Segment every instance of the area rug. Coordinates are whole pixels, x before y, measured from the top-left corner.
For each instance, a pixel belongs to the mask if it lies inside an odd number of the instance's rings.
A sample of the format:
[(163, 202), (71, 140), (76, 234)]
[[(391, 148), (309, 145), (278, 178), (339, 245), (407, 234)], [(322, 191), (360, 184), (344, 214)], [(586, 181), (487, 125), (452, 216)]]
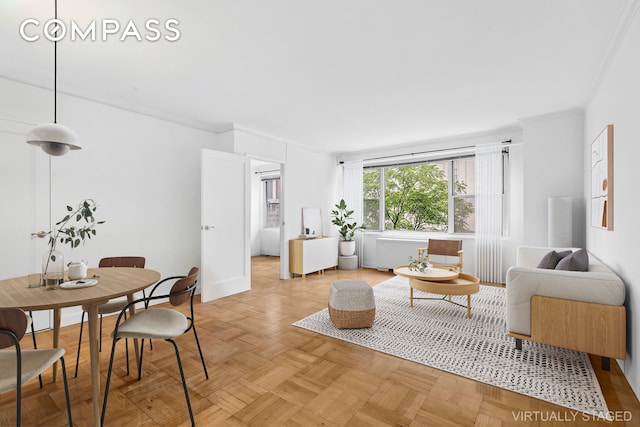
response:
[[(506, 291), (501, 287), (482, 286), (479, 293), (472, 296), (472, 318), (466, 318), (466, 309), (444, 301), (428, 300), (414, 300), (414, 307), (409, 307), (409, 291), (408, 278), (394, 277), (374, 287), (376, 314), (374, 327), (362, 329), (337, 329), (330, 320), (327, 308), (292, 324), (299, 327), (478, 381), (539, 399), (600, 418), (609, 419), (608, 408), (587, 354), (537, 343), (524, 341), (522, 351), (515, 349), (514, 339), (506, 335), (505, 309)], [(466, 305), (466, 296), (453, 297), (453, 301)], [(416, 297), (438, 297), (414, 291)]]

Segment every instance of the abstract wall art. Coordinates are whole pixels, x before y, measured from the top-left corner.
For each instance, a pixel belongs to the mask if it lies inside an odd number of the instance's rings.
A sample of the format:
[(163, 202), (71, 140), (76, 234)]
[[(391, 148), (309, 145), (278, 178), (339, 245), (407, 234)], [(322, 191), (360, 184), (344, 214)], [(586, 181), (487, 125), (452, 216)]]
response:
[(613, 230), (613, 124), (608, 124), (591, 144), (591, 226), (607, 230)]

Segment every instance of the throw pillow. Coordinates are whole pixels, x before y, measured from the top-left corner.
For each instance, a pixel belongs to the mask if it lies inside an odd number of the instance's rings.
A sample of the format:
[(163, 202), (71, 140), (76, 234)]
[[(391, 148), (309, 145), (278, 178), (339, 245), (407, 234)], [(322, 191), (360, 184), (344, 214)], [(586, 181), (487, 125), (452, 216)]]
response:
[(555, 269), (559, 270), (578, 271), (587, 271), (589, 263), (588, 254), (586, 249), (579, 249), (568, 256), (559, 261)]
[(559, 253), (554, 250), (545, 255), (541, 260), (537, 266), (537, 268), (550, 269), (555, 269), (558, 263), (564, 258), (570, 255), (573, 252), (570, 250), (559, 252)]

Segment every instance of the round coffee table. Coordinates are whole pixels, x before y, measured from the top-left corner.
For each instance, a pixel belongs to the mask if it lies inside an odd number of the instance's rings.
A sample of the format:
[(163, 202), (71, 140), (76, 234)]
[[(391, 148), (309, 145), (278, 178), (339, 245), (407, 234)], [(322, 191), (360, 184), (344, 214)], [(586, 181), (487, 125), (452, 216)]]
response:
[(433, 268), (429, 271), (422, 272), (410, 270), (407, 265), (394, 268), (394, 274), (409, 278), (410, 294), (410, 306), (413, 307), (413, 293), (414, 289), (433, 294), (443, 295), (443, 298), (415, 298), (416, 299), (433, 299), (444, 300), (459, 306), (466, 307), (451, 300), (451, 295), (467, 295), (467, 317), (471, 318), (471, 295), (479, 292), (479, 279), (471, 275), (455, 271), (438, 268)]

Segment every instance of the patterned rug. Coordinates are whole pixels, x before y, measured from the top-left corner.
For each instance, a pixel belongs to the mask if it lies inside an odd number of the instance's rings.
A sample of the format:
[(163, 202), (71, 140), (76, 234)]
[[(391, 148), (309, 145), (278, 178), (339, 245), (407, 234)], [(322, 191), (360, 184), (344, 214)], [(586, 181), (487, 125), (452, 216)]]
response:
[[(472, 296), (472, 318), (466, 318), (466, 309), (444, 301), (415, 300), (413, 308), (409, 307), (409, 287), (407, 278), (394, 277), (374, 287), (376, 314), (373, 328), (362, 329), (337, 329), (330, 320), (327, 308), (292, 324), (299, 327), (488, 384), (536, 398), (591, 415), (609, 419), (608, 408), (587, 354), (537, 343), (524, 341), (522, 352), (515, 349), (514, 339), (506, 336), (505, 309), (506, 293), (504, 288), (481, 286), (480, 292)], [(453, 301), (466, 305), (466, 296), (454, 297)], [(433, 296), (415, 290), (414, 297)]]

